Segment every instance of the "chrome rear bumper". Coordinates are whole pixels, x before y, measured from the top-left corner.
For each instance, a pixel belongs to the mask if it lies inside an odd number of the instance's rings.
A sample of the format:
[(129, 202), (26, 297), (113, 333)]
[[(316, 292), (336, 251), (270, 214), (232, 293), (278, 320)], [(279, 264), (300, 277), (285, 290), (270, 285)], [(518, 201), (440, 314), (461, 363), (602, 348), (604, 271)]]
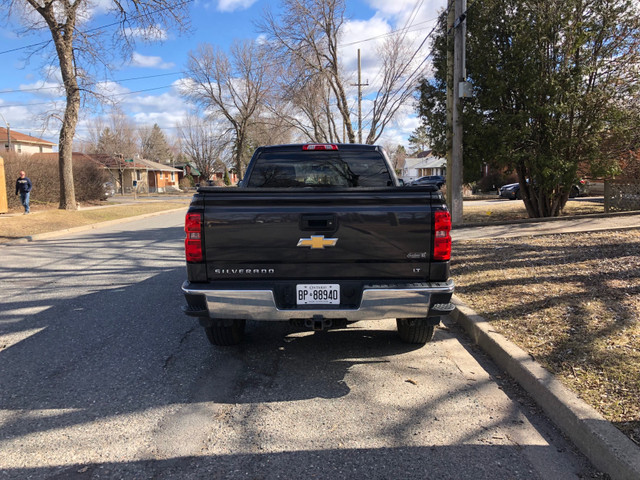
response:
[(361, 305), (356, 309), (310, 307), (287, 309), (281, 309), (277, 307), (273, 291), (268, 289), (256, 290), (229, 290), (209, 288), (201, 284), (193, 285), (187, 281), (183, 284), (182, 289), (187, 299), (188, 305), (184, 310), (187, 315), (217, 319), (240, 319), (266, 321), (280, 321), (311, 318), (318, 316), (331, 319), (345, 319), (349, 321), (372, 320), (387, 318), (415, 318), (428, 316), (430, 309), (440, 311), (437, 307), (441, 306), (445, 315), (447, 309), (443, 305), (435, 306), (431, 296), (438, 294), (438, 304), (446, 304), (454, 290), (454, 281), (448, 280), (447, 282), (419, 283), (396, 285), (366, 285), (363, 289)]

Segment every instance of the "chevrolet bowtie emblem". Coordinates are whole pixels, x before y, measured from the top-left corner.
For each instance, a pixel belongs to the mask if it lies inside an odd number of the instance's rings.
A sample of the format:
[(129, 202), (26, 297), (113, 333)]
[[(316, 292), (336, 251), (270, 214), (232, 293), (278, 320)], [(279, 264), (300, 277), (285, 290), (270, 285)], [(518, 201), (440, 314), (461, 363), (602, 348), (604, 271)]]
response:
[(312, 236), (309, 238), (301, 238), (296, 246), (301, 247), (309, 247), (312, 249), (323, 249), (326, 247), (332, 247), (336, 245), (338, 238), (326, 238), (322, 235), (317, 236)]

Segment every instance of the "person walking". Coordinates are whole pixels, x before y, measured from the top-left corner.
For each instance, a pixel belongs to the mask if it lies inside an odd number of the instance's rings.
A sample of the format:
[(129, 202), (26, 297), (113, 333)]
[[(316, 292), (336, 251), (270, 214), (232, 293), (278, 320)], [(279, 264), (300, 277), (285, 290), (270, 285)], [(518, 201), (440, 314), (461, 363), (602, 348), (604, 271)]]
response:
[(32, 188), (32, 184), (29, 178), (27, 178), (24, 170), (19, 172), (20, 177), (16, 181), (16, 195), (20, 194), (21, 202), (25, 210), (24, 214), (29, 214), (30, 212), (29, 202), (30, 192)]

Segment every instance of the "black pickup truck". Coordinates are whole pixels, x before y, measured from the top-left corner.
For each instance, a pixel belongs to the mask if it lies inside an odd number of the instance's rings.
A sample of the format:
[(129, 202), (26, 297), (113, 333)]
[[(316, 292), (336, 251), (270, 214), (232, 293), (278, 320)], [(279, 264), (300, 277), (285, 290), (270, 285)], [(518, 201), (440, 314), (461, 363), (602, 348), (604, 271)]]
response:
[(216, 345), (232, 345), (242, 342), (246, 321), (284, 321), (315, 330), (344, 327), (355, 321), (395, 318), (400, 338), (406, 342), (423, 344), (430, 340), (441, 316), (453, 310), (450, 300), (455, 286), (450, 278), (451, 220), (442, 195), (435, 186), (402, 187), (399, 183), (383, 149), (377, 146), (349, 144), (268, 145), (257, 149), (238, 188), (200, 187), (191, 202), (185, 221), (185, 245), (188, 279), (182, 286), (187, 304), (183, 309), (187, 315), (198, 317), (210, 342)]

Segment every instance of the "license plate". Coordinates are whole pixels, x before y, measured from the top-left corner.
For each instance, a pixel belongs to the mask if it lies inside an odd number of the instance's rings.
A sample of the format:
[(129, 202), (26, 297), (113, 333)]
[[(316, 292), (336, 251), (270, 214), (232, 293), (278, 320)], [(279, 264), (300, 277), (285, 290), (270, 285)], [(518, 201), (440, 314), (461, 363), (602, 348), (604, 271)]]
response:
[(320, 304), (340, 304), (340, 288), (339, 284), (297, 284), (297, 305)]

